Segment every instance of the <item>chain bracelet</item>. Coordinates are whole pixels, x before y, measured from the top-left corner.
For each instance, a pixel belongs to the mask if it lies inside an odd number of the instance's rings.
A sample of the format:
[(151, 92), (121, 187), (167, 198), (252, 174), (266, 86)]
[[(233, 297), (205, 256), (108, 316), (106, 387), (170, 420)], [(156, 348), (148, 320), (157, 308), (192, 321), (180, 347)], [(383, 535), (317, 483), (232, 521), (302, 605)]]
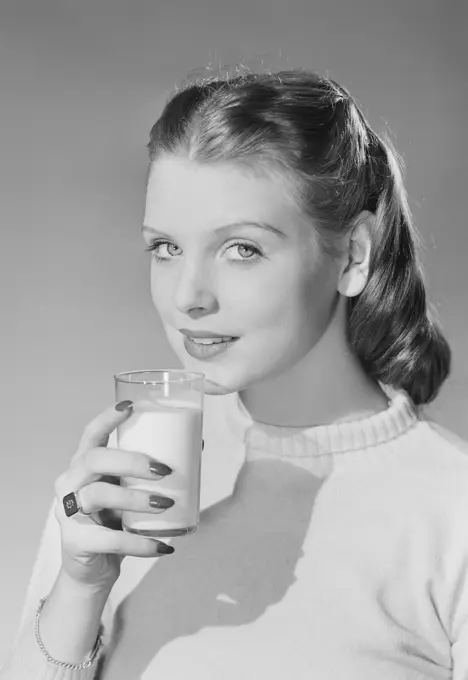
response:
[(91, 665), (96, 658), (102, 645), (101, 633), (99, 633), (94, 647), (89, 658), (85, 661), (79, 664), (74, 664), (58, 661), (51, 657), (45, 648), (41, 638), (39, 628), (40, 614), (47, 598), (43, 597), (40, 601), (36, 614), (35, 621), (35, 634), (37, 642), (46, 659), (51, 663), (70, 670), (83, 670), (91, 666)]

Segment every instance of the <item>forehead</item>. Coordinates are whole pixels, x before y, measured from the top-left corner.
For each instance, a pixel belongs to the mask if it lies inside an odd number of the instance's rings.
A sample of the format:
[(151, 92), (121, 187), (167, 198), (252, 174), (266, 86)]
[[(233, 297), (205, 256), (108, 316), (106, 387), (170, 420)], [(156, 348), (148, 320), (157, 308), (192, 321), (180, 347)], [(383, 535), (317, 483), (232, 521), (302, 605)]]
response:
[(234, 164), (221, 163), (203, 164), (174, 155), (162, 157), (152, 164), (149, 176), (146, 203), (146, 219), (149, 224), (166, 221), (177, 223), (181, 220), (190, 219), (191, 224), (199, 220), (206, 226), (216, 226), (225, 221), (238, 218), (272, 222), (298, 220), (299, 214), (290, 189), (285, 179), (273, 174), (268, 177), (258, 176)]

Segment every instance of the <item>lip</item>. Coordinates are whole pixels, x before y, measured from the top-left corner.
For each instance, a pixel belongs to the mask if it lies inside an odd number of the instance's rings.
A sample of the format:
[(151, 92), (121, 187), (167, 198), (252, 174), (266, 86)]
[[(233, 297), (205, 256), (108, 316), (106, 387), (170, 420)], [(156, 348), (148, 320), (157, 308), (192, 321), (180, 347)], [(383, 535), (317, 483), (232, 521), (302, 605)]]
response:
[(237, 336), (231, 336), (228, 333), (222, 334), (207, 330), (201, 330), (197, 331), (183, 328), (179, 329), (181, 333), (190, 338), (216, 338), (231, 337), (237, 339)]
[(198, 344), (192, 341), (190, 337), (184, 337), (184, 345), (185, 349), (189, 355), (199, 360), (206, 360), (225, 352), (237, 342), (238, 338), (210, 345)]

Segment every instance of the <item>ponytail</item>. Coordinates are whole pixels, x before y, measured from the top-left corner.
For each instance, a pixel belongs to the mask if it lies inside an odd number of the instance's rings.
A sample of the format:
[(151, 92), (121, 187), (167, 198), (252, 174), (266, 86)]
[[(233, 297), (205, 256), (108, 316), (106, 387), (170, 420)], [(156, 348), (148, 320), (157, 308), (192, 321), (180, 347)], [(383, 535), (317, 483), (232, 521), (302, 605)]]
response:
[(370, 155), (368, 185), (371, 189), (366, 207), (376, 215), (376, 231), (373, 247), (368, 281), (362, 293), (349, 301), (348, 340), (369, 376), (386, 385), (405, 390), (416, 405), (426, 404), (435, 399), (442, 384), (449, 374), (451, 362), (451, 350), (427, 304), (423, 273), (415, 251), (417, 237), (412, 222), (401, 174), (400, 159), (388, 140), (384, 142), (371, 132), (369, 151)]

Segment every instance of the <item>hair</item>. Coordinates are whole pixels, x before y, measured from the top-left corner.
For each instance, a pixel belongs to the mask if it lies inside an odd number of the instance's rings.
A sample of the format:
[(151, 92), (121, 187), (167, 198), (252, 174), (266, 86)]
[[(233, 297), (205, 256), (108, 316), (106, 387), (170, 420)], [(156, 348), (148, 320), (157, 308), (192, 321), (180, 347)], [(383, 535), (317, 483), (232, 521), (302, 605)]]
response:
[(417, 406), (433, 401), (450, 371), (451, 350), (428, 306), (422, 268), (416, 253), (419, 237), (413, 224), (402, 176), (403, 162), (390, 141), (372, 130), (355, 100), (348, 91), (334, 81), (302, 68), (272, 73), (247, 73), (234, 76), (200, 78), (195, 82), (187, 82), (171, 95), (151, 132), (148, 146), (151, 164), (163, 154), (180, 154), (199, 163), (235, 163), (250, 173), (264, 175), (279, 174), (290, 186), (301, 212), (310, 218), (318, 234), (318, 242), (325, 252), (336, 255), (356, 224), (356, 219), (363, 210), (375, 214), (368, 279), (360, 295), (347, 299), (347, 341), (369, 377), (396, 390), (404, 389)]

